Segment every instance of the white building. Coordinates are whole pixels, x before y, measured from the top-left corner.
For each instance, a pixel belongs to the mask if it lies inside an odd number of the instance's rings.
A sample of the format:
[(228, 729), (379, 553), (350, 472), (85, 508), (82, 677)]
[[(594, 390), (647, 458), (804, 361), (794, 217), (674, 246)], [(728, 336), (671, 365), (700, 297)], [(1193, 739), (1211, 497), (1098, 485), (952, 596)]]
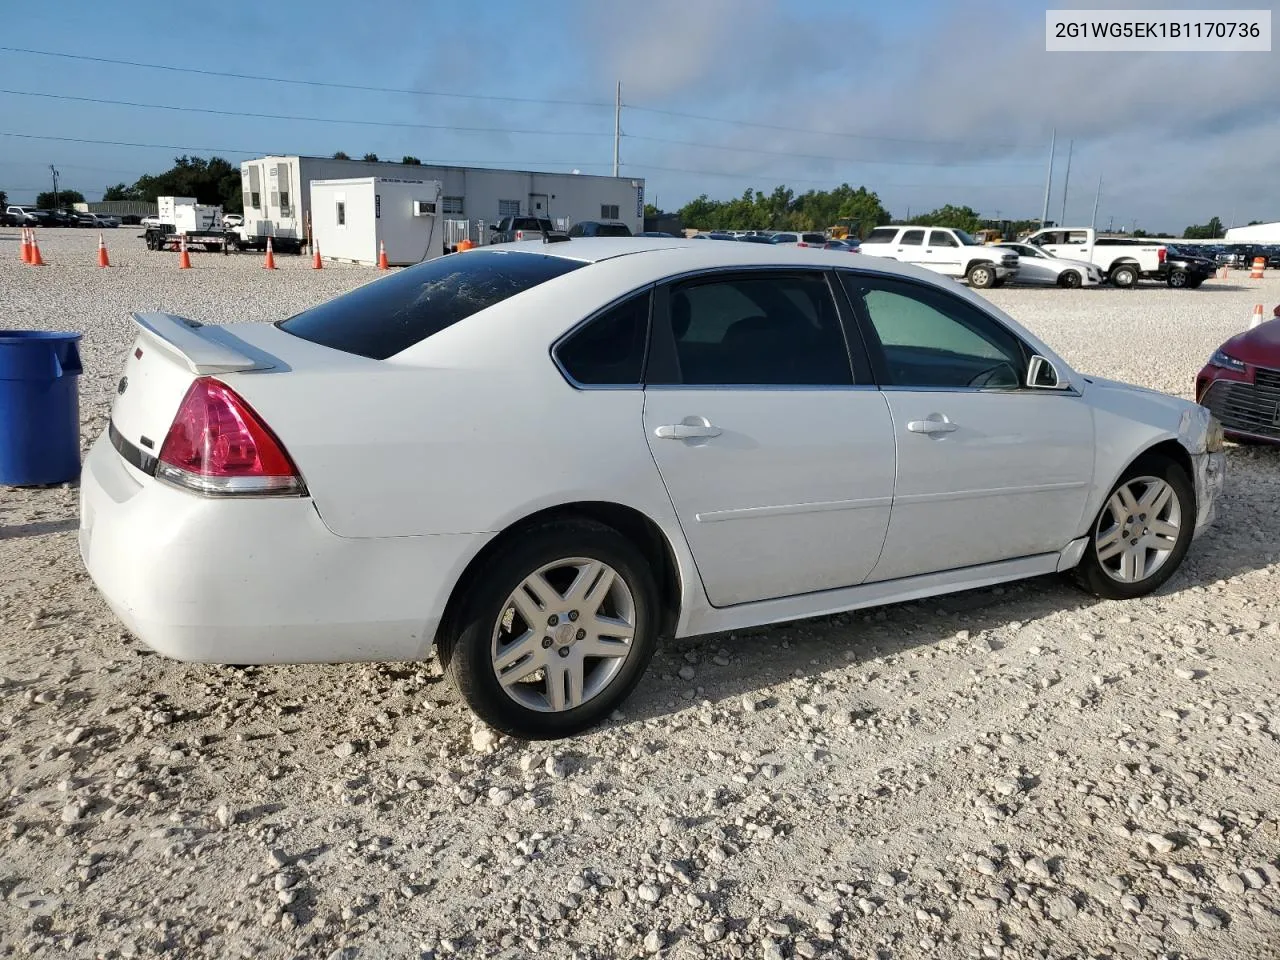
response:
[(411, 265), (439, 255), (443, 240), (443, 220), (438, 214), (441, 181), (403, 180), (366, 177), (337, 180), (314, 180), (310, 183), (312, 240), (323, 258), (355, 263), (374, 264), (384, 249), (391, 266)]
[(1261, 244), (1280, 244), (1280, 221), (1231, 228), (1226, 231), (1225, 242)]
[(637, 178), (441, 166), (429, 164), (414, 165), (298, 156), (267, 156), (241, 163), (245, 225), (242, 232), (249, 246), (275, 236), (277, 249), (306, 239), (311, 207), (311, 181), (368, 178), (409, 181), (440, 181), (442, 186), (439, 214), (444, 220), (494, 223), (504, 216), (529, 215), (573, 222), (588, 220), (612, 220), (624, 222), (635, 232), (643, 231), (644, 180)]

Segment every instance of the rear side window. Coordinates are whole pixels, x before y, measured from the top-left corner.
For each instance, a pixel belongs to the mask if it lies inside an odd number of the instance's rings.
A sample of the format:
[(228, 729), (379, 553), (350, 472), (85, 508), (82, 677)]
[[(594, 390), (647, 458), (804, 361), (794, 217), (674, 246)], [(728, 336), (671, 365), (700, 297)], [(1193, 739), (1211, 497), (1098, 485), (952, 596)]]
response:
[(826, 238), (825, 235), (817, 233), (806, 233), (801, 236), (802, 241), (808, 244), (822, 244), (826, 242)]
[(575, 382), (585, 385), (637, 385), (641, 382), (650, 314), (650, 293), (646, 291), (606, 310), (569, 335), (554, 353), (565, 371)]
[(903, 233), (901, 240), (899, 241), (900, 245), (923, 245), (924, 239), (924, 230), (908, 230)]
[(582, 262), (556, 256), (519, 252), (485, 251), (437, 258), (371, 283), (279, 323), (280, 328), (300, 338), (338, 350), (375, 359), (386, 359), (478, 312), (554, 278), (586, 265)]
[(898, 232), (897, 228), (891, 227), (875, 228), (862, 242), (871, 244), (880, 243), (892, 243), (896, 238)]

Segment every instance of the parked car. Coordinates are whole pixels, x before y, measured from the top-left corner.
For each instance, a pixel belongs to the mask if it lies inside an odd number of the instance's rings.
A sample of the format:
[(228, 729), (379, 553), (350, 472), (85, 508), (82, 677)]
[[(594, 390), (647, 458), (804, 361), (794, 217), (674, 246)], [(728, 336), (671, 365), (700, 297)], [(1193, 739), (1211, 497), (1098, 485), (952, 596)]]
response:
[(643, 231), (634, 236), (645, 238), (656, 238), (679, 239), (683, 238), (671, 233), (660, 231)]
[(145, 228), (157, 228), (162, 226), (162, 219), (157, 215), (150, 215), (140, 218), (139, 225)]
[(1019, 265), (1018, 256), (1010, 251), (979, 243), (963, 230), (906, 225), (878, 227), (862, 240), (860, 250), (863, 254), (911, 263), (952, 277), (966, 279), (971, 286), (982, 288), (1000, 286), (1018, 274)]
[(527, 216), (510, 216), (502, 218), (497, 224), (490, 224), (490, 243), (498, 243), (540, 239), (543, 235), (555, 232), (555, 227), (550, 219)]
[(1195, 536), (1213, 519), (1225, 472), (1221, 430), (1206, 409), (1180, 399), (1077, 373), (1038, 338), (979, 296), (912, 266), (812, 249), (604, 238), (473, 250), (410, 267), (279, 322), (205, 326), (163, 313), (140, 314), (106, 430), (88, 452), (81, 481), (80, 552), (95, 584), (134, 635), (160, 653), (190, 661), (234, 663), (422, 659), (433, 645), (471, 709), (496, 728), (525, 738), (565, 736), (607, 717), (637, 683), (660, 637), (698, 636), (1067, 571), (1094, 594), (1118, 600), (1148, 595), (1175, 573)]
[(46, 226), (55, 227), (73, 227), (78, 226), (78, 219), (75, 211), (59, 210), (48, 210), (44, 211), (48, 218)]
[(1015, 242), (999, 242), (991, 245), (1007, 249), (1018, 255), (1019, 268), (1014, 281), (1020, 284), (1043, 284), (1074, 288), (1101, 284), (1104, 279), (1102, 272), (1096, 265), (1088, 261), (1064, 259), (1051, 256), (1043, 250), (1031, 244)]
[(769, 238), (770, 242), (779, 245), (795, 245), (801, 247), (823, 247), (827, 239), (824, 233), (816, 232), (797, 232), (783, 231), (774, 233)]
[(572, 226), (569, 231), (569, 237), (628, 237), (633, 236), (630, 229), (625, 223), (610, 221), (579, 221)]
[(117, 228), (120, 224), (119, 219), (108, 215), (85, 212), (76, 214), (77, 220), (77, 226), (102, 229), (108, 229)]
[(1205, 280), (1213, 277), (1218, 269), (1216, 261), (1201, 254), (1193, 248), (1167, 244), (1165, 259), (1162, 268), (1167, 283), (1169, 287), (1195, 289), (1202, 285)]
[(856, 253), (860, 251), (860, 241), (850, 238), (848, 239), (827, 239), (823, 245), (825, 249)]
[(244, 216), (236, 214), (225, 214), (222, 219), (224, 229), (229, 230), (236, 230), (243, 226), (244, 222)]
[(1228, 437), (1246, 443), (1280, 444), (1280, 307), (1276, 307), (1275, 317), (1229, 339), (1216, 350), (1196, 377), (1195, 392), (1197, 400), (1221, 422)]
[(735, 238), (740, 242), (744, 242), (762, 244), (773, 244), (772, 237), (756, 233), (745, 233)]
[(1167, 252), (1165, 245), (1127, 238), (1099, 237), (1092, 228), (1068, 228), (1055, 227), (1033, 232), (1025, 241), (1039, 247), (1055, 257), (1088, 260), (1099, 267), (1110, 283), (1123, 288), (1133, 287), (1141, 278), (1164, 279), (1163, 262)]
[(10, 205), (6, 208), (6, 212), (13, 221), (15, 226), (44, 226), (49, 224), (48, 212), (38, 209), (33, 206), (21, 205)]

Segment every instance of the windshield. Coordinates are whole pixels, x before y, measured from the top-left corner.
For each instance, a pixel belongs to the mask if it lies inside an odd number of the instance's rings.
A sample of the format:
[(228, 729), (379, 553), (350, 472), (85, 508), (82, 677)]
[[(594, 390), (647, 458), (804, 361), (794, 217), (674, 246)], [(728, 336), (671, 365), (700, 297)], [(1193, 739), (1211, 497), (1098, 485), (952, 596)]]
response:
[(445, 256), (402, 270), (280, 322), (278, 326), (292, 335), (338, 350), (380, 360), (392, 356), (489, 307), (547, 281), (584, 266), (583, 262), (556, 256), (519, 252), (480, 251), (462, 255)]
[(981, 246), (984, 245), (964, 231), (956, 228), (953, 232), (960, 240), (963, 245), (970, 246)]

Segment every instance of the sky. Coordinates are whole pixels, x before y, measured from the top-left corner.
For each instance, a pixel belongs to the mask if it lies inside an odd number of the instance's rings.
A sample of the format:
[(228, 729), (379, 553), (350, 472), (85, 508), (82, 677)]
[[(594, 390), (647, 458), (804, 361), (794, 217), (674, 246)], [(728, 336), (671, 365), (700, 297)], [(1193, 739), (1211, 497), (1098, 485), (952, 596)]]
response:
[[(1067, 222), (1089, 223), (1100, 176), (1099, 224), (1168, 232), (1218, 216), (1225, 223), (1280, 219), (1280, 53), (1046, 53), (1045, 7), (1211, 7), (1213, 0), (1143, 0), (1039, 3), (1023, 0), (899, 0), (891, 4), (836, 0), (426, 0), (233, 2), (200, 6), (136, 0), (44, 2), (8, 5), (0, 46), (302, 81), (288, 84), (0, 50), (0, 186), (15, 203), (51, 188), (50, 163), (59, 170), (59, 184), (97, 200), (105, 186), (169, 168), (176, 154), (220, 155), (235, 163), (268, 153), (414, 155), (427, 162), (608, 174), (612, 164), (615, 83), (622, 83), (621, 174), (645, 179), (647, 200), (670, 210), (701, 194), (723, 199), (784, 184), (800, 192), (848, 183), (873, 190), (897, 219), (947, 203), (971, 206), (987, 217), (1040, 217), (1053, 130), (1057, 143), (1049, 218)], [(356, 91), (316, 83), (383, 88)], [(1255, 0), (1232, 6), (1272, 8)]]

